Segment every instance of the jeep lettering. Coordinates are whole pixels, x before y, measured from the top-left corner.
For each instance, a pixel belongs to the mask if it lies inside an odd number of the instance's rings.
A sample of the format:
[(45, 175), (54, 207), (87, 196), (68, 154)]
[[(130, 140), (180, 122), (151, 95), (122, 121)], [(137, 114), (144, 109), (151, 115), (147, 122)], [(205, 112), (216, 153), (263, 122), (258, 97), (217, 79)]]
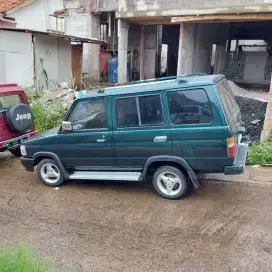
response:
[(27, 114), (20, 114), (22, 115), (18, 114), (17, 113), (16, 121), (23, 120), (30, 120), (31, 118), (31, 114), (29, 113)]

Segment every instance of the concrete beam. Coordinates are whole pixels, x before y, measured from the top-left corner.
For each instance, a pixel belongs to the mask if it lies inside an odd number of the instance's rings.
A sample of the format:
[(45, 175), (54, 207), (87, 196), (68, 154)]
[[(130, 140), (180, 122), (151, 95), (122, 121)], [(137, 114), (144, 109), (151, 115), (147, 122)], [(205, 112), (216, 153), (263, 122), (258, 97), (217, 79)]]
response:
[(119, 18), (118, 23), (118, 83), (121, 84), (127, 83), (128, 79), (128, 73), (127, 68), (128, 58), (127, 54), (128, 48), (128, 38), (129, 24), (125, 21)]
[[(220, 14), (236, 14), (241, 13), (239, 14), (248, 13), (267, 13), (271, 12), (272, 8), (272, 4), (256, 4), (248, 5), (244, 4), (244, 5), (217, 6), (213, 7), (203, 8), (177, 8), (179, 7), (173, 8), (164, 9), (159, 7), (158, 5), (156, 9), (151, 7), (144, 10), (122, 10), (116, 12), (116, 18), (129, 18), (150, 17), (148, 18), (157, 17), (164, 17), (187, 16), (192, 16)], [(155, 5), (157, 2), (152, 1)]]
[(229, 22), (239, 22), (260, 21), (264, 21), (271, 20), (272, 18), (272, 14), (263, 13), (263, 14), (258, 13), (250, 14), (252, 13), (248, 14), (226, 14), (208, 15), (192, 16), (172, 17), (171, 20), (172, 23), (181, 23), (190, 22), (201, 23), (208, 22), (212, 23)]

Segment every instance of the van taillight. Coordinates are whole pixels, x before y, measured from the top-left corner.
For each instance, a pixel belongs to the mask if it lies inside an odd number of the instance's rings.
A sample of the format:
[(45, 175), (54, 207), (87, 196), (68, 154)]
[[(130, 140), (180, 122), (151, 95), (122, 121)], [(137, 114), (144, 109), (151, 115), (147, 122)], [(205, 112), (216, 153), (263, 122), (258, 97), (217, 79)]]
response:
[(236, 151), (236, 142), (235, 137), (232, 137), (227, 139), (228, 151), (228, 156), (231, 157), (235, 157)]

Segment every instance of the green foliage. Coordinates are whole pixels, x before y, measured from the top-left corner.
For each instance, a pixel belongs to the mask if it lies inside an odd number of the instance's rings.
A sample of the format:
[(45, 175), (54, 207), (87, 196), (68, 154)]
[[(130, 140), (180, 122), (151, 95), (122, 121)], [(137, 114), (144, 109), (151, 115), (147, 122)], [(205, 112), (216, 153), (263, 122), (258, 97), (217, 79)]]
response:
[(32, 89), (27, 89), (26, 87), (25, 92), (25, 93), (27, 97), (29, 104), (30, 104), (34, 101), (40, 98), (41, 96), (42, 98), (42, 96), (41, 92), (37, 92), (36, 90)]
[(261, 143), (254, 143), (250, 146), (247, 159), (247, 163), (251, 165), (259, 165), (272, 164), (272, 139), (270, 139), (266, 141)]
[(11, 246), (7, 248), (1, 249), (0, 250), (0, 271), (3, 272), (45, 272), (49, 271), (49, 264), (40, 258), (38, 257), (33, 256), (32, 251), (29, 247), (20, 245), (22, 246)]
[(39, 133), (43, 132), (52, 128), (56, 127), (60, 125), (64, 118), (65, 110), (66, 112), (64, 105), (61, 103), (54, 103), (49, 106), (44, 106), (41, 104), (37, 102), (33, 102), (31, 106), (32, 111), (34, 116), (34, 120), (35, 126)]

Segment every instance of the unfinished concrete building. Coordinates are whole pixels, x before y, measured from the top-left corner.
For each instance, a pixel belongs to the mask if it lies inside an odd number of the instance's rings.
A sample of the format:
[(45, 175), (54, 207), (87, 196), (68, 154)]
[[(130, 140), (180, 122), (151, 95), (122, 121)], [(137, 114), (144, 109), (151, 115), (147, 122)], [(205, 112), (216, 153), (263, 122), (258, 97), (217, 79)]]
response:
[[(112, 52), (118, 56), (118, 81), (121, 85), (131, 79), (143, 79), (156, 77), (161, 74), (170, 75), (179, 75), (196, 72), (213, 73), (224, 73), (230, 79), (239, 84), (251, 84), (269, 87), (271, 79), (272, 61), (272, 36), (270, 30), (272, 26), (272, 1), (262, 0), (220, 0), (186, 0), (182, 1), (172, 0), (159, 0), (155, 1), (145, 0), (121, 0), (117, 1), (111, 0), (91, 1), (90, 9), (92, 16), (98, 20), (105, 28), (101, 28), (102, 33), (106, 33)], [(263, 134), (265, 138), (271, 131), (272, 110), (269, 102)]]

